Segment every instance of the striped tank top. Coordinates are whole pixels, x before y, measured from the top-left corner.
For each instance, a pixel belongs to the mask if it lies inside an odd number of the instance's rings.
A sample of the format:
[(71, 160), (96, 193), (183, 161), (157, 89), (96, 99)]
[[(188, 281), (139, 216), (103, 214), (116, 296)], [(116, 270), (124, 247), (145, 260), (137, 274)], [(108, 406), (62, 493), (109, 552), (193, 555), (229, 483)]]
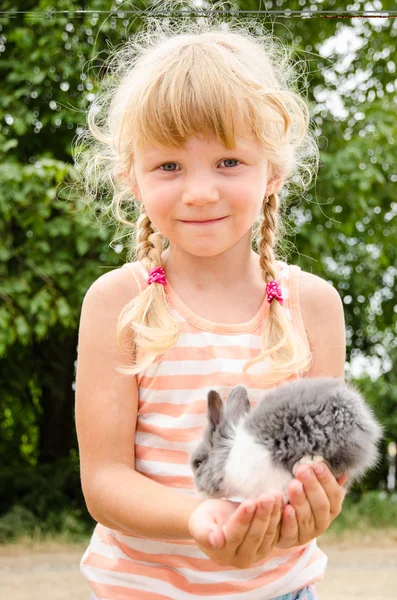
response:
[[(187, 307), (168, 283), (165, 289), (170, 308), (180, 324), (180, 336), (176, 344), (165, 352), (160, 359), (138, 374), (139, 402), (135, 438), (136, 470), (155, 481), (187, 494), (197, 494), (189, 463), (189, 455), (199, 440), (206, 425), (207, 394), (210, 389), (216, 389), (224, 401), (233, 387), (239, 384), (246, 385), (252, 406), (263, 398), (268, 387), (255, 376), (255, 368), (263, 369), (263, 364), (256, 364), (243, 374), (243, 365), (260, 352), (262, 327), (269, 307), (264, 293), (264, 300), (257, 314), (248, 322), (237, 324), (225, 324), (210, 321), (199, 316)], [(305, 545), (286, 549), (274, 548), (270, 554), (251, 568), (241, 569), (216, 565), (191, 539), (181, 540), (147, 539), (97, 524), (88, 547), (81, 560), (80, 569), (92, 588), (94, 597), (109, 600), (195, 600), (199, 598), (237, 600), (242, 596), (248, 600), (268, 600), (302, 588), (323, 578), (327, 559), (314, 540)], [(277, 278), (281, 285), (285, 311), (292, 325), (300, 335), (303, 343), (309, 344), (302, 319), (299, 303), (299, 267), (277, 260)], [(148, 275), (139, 261), (123, 265), (135, 279), (141, 291), (145, 288)]]

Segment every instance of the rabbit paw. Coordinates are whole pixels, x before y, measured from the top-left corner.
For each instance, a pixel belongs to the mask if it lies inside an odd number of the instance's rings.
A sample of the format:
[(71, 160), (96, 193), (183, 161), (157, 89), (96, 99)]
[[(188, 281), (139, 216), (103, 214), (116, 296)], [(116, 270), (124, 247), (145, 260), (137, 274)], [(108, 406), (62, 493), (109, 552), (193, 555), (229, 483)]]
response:
[(319, 455), (314, 455), (312, 456), (308, 455), (304, 455), (300, 460), (295, 463), (293, 467), (292, 472), (294, 476), (296, 475), (296, 471), (299, 465), (305, 464), (310, 465), (316, 464), (320, 462), (324, 462), (324, 458), (323, 457)]

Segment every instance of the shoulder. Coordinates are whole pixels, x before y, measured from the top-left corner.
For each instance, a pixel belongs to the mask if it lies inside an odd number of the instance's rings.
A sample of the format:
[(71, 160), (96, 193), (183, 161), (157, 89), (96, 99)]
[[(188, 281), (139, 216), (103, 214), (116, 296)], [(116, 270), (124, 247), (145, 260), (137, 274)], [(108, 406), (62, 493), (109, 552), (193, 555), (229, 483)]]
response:
[(82, 338), (89, 336), (91, 340), (101, 336), (105, 342), (105, 338), (115, 343), (115, 337), (121, 312), (140, 292), (139, 286), (134, 278), (127, 268), (120, 267), (99, 276), (90, 286), (83, 299), (80, 318), (79, 337), (79, 346)]
[[(140, 293), (139, 287), (137, 281), (128, 267), (124, 265), (100, 275), (91, 285), (86, 292), (83, 303), (92, 302), (97, 302), (101, 300), (106, 303), (109, 309), (114, 305), (120, 305), (125, 304), (131, 300)], [(112, 304), (108, 304), (111, 300)]]
[(302, 317), (311, 347), (313, 359), (312, 366), (307, 376), (329, 376), (344, 377), (344, 369), (346, 346), (346, 341), (344, 311), (341, 297), (333, 285), (321, 277), (300, 269), (299, 286), (299, 300)]
[(120, 320), (124, 311), (140, 292), (139, 287), (127, 269), (120, 267), (103, 274), (95, 280), (87, 290), (82, 303), (78, 333), (78, 364), (80, 364), (80, 373), (91, 372), (100, 365), (109, 379), (115, 375), (111, 372), (114, 366), (130, 364), (134, 354), (133, 337), (130, 329), (122, 326)]
[(333, 285), (324, 279), (318, 276), (300, 269), (299, 288), (299, 298), (302, 311), (308, 319), (314, 318), (322, 313), (327, 313), (330, 308), (343, 313), (343, 305), (342, 300), (338, 292)]

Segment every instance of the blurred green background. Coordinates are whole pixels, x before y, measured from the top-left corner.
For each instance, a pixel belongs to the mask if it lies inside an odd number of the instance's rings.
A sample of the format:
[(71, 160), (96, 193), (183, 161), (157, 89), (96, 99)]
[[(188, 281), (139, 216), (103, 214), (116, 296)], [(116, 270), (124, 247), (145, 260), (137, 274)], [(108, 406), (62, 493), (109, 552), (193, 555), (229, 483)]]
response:
[[(59, 0), (25, 1), (21, 7), (8, 0), (3, 0), (0, 25), (0, 282), (0, 543), (28, 534), (36, 536), (63, 534), (75, 539), (89, 534), (94, 523), (86, 511), (80, 486), (78, 453), (74, 421), (74, 385), (79, 317), (84, 294), (93, 281), (108, 270), (121, 266), (126, 261), (126, 247), (112, 243), (116, 232), (85, 209), (80, 197), (68, 182), (73, 181), (72, 141), (85, 123), (85, 112), (94, 99), (98, 83), (106, 72), (106, 49), (119, 46), (141, 23), (141, 17), (122, 11), (150, 8), (151, 2), (126, 2)], [(288, 46), (294, 48), (294, 59), (305, 62), (310, 86), (305, 92), (322, 155), (317, 181), (303, 197), (293, 197), (284, 215), (289, 233), (282, 244), (289, 261), (332, 282), (344, 301), (347, 341), (346, 379), (355, 383), (368, 400), (385, 429), (381, 465), (347, 496), (346, 507), (333, 526), (337, 528), (394, 524), (397, 516), (397, 496), (390, 473), (389, 444), (397, 440), (397, 339), (396, 332), (397, 218), (396, 106), (397, 18), (322, 18), (319, 13), (308, 18), (279, 13), (266, 17), (267, 26)], [(275, 2), (236, 2), (241, 10), (337, 10), (336, 2), (279, 1)], [(373, 9), (394, 9), (394, 2), (375, 2)], [(357, 1), (346, 8), (363, 11), (367, 4)]]

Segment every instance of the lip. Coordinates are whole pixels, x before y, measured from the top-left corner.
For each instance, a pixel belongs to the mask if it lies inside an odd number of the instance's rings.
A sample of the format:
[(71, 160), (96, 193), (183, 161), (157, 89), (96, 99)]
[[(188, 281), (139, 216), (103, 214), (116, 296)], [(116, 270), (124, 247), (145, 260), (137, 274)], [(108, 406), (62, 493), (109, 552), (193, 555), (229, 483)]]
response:
[(208, 220), (198, 221), (193, 221), (181, 220), (182, 223), (185, 223), (191, 225), (208, 225), (214, 223), (219, 222), (225, 219), (227, 217), (220, 217), (222, 218)]

